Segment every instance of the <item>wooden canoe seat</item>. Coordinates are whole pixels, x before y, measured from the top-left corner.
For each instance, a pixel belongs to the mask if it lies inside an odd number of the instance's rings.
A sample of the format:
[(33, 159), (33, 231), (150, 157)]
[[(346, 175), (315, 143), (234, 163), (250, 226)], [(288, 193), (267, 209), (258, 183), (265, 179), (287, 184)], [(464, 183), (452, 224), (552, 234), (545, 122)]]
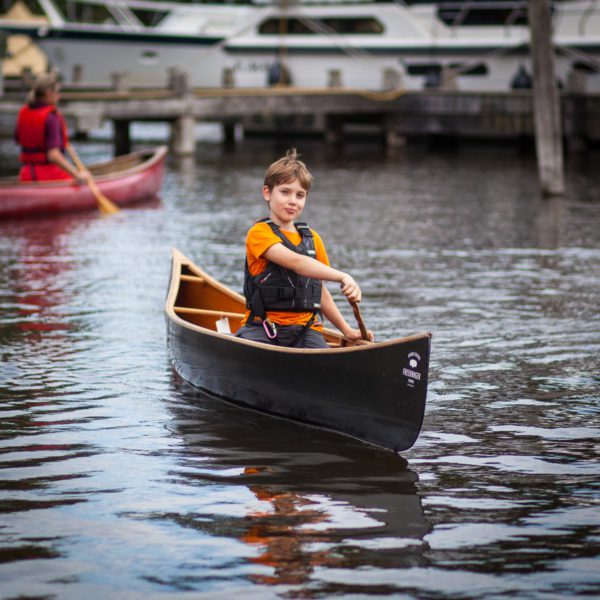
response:
[(184, 281), (203, 284), (204, 282), (205, 284), (205, 280), (203, 277), (195, 275), (190, 275), (182, 274), (180, 277), (181, 280)]
[(221, 318), (225, 317), (242, 319), (245, 315), (244, 313), (240, 313), (224, 311), (204, 309), (192, 308), (175, 306), (174, 309), (176, 313), (184, 314), (213, 316)]

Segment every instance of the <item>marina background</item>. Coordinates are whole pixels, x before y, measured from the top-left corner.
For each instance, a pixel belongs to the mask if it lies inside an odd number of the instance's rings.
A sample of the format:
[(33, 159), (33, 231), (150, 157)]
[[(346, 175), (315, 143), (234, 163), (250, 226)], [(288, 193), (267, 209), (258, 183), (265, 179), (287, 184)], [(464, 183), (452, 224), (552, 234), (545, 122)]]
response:
[[(107, 218), (87, 214), (0, 223), (0, 409), (2, 413), (0, 499), (3, 512), (0, 533), (1, 597), (117, 598), (344, 597), (386, 596), (400, 598), (585, 598), (600, 592), (598, 529), (600, 350), (600, 180), (597, 149), (567, 159), (567, 195), (541, 199), (533, 155), (510, 144), (463, 144), (452, 148), (413, 144), (391, 155), (374, 142), (356, 140), (340, 149), (307, 139), (297, 145), (317, 178), (304, 216), (327, 241), (332, 262), (351, 272), (364, 287), (363, 316), (381, 340), (425, 329), (433, 332), (430, 390), (423, 432), (413, 449), (397, 457), (340, 436), (257, 415), (197, 394), (173, 374), (166, 348), (163, 309), (172, 246), (176, 246), (235, 289), (241, 289), (244, 234), (250, 222), (265, 215), (259, 192), (265, 166), (284, 151), (290, 140), (241, 140), (233, 151), (223, 146), (219, 128), (202, 125), (197, 157), (170, 160), (161, 199)], [(110, 130), (76, 145), (86, 163), (111, 157)], [(169, 132), (165, 125), (134, 125), (134, 145), (162, 143)], [(0, 156), (4, 174), (15, 173), (18, 161), (11, 140), (1, 141)]]

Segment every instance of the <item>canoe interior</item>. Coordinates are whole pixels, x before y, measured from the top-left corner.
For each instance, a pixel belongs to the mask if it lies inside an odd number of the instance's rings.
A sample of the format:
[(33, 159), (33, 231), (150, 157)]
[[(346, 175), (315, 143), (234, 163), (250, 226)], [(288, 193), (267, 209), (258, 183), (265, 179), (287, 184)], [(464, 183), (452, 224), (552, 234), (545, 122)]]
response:
[(108, 161), (91, 165), (89, 169), (92, 174), (97, 177), (100, 177), (131, 169), (143, 163), (153, 156), (154, 152), (148, 151), (120, 156)]
[[(177, 262), (174, 267), (179, 269), (177, 276), (179, 283), (174, 305), (174, 313), (182, 319), (197, 326), (217, 332), (217, 321), (221, 319), (227, 319), (232, 334), (238, 331), (245, 313), (245, 302), (242, 296), (237, 294), (226, 288), (197, 268), (192, 264), (181, 263)], [(342, 347), (368, 344), (368, 342), (348, 340), (334, 331), (326, 329), (324, 333), (325, 338), (330, 347)]]

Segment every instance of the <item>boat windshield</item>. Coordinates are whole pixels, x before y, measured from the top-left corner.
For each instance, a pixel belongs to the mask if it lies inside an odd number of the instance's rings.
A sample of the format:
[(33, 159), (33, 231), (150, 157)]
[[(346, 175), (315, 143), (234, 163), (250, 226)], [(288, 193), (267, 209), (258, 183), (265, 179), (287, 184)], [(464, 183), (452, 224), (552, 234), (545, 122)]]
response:
[(263, 35), (278, 35), (284, 30), (286, 34), (295, 35), (309, 35), (324, 32), (346, 35), (381, 34), (385, 31), (381, 22), (373, 17), (313, 17), (309, 19), (300, 17), (287, 17), (285, 18), (268, 18), (259, 25), (259, 33)]

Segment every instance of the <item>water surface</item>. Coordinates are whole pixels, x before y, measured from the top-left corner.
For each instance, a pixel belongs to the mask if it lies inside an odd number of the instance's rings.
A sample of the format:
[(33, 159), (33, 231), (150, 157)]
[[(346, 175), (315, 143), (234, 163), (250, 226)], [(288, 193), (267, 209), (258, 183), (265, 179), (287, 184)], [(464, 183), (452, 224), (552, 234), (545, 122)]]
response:
[[(386, 596), (397, 598), (567, 598), (600, 595), (599, 523), (600, 273), (600, 178), (597, 153), (568, 158), (568, 196), (550, 201), (539, 198), (533, 157), (510, 146), (462, 146), (457, 149), (433, 149), (415, 144), (387, 157), (375, 143), (354, 143), (339, 151), (311, 141), (299, 145), (316, 178), (304, 216), (324, 238), (333, 264), (352, 273), (364, 289), (363, 316), (381, 340), (425, 330), (433, 332), (430, 390), (423, 431), (416, 445), (399, 457), (340, 436), (235, 408), (199, 394), (173, 374), (166, 347), (163, 308), (173, 245), (233, 288), (241, 290), (244, 234), (252, 221), (265, 215), (260, 193), (264, 168), (285, 149), (272, 141), (244, 141), (234, 153), (209, 140), (200, 144), (197, 160), (170, 162), (161, 199), (104, 219), (94, 213), (0, 223), (0, 511), (0, 594), (2, 598), (234, 598), (302, 598)], [(77, 145), (85, 160), (109, 158), (111, 147), (100, 141)], [(4, 172), (16, 166), (9, 141), (0, 146)], [(353, 313), (340, 301), (349, 321)]]

